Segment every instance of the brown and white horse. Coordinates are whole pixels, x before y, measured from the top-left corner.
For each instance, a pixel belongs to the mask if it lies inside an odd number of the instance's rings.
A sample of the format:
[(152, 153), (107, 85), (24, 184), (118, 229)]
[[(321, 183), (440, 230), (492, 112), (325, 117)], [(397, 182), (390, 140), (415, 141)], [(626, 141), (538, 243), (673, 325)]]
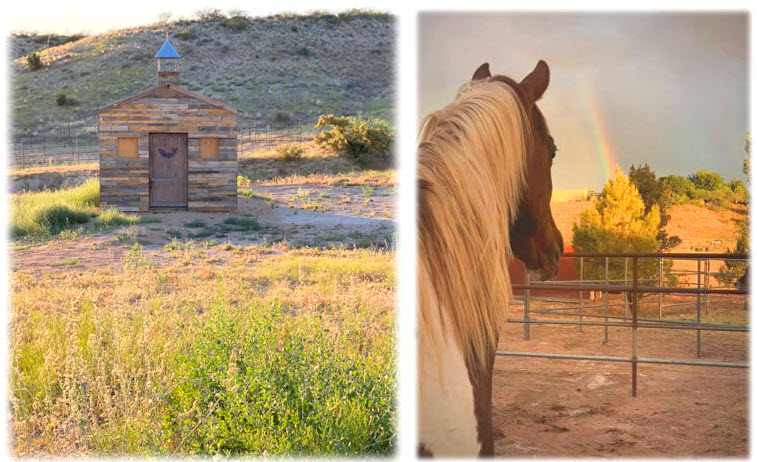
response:
[(550, 207), (552, 189), (551, 166), (557, 150), (542, 114), (536, 104), (549, 84), (549, 67), (541, 60), (534, 70), (519, 83), (505, 76), (491, 75), (488, 62), (479, 67), (448, 106), (427, 116), (421, 130), (421, 143), (418, 149), (419, 203), (418, 276), (419, 304), (419, 454), (427, 456), (490, 456), (494, 450), (491, 409), (492, 371), (499, 334), (512, 294), (507, 264), (512, 254), (524, 261), (534, 279), (545, 280), (556, 274), (563, 247), (562, 238), (553, 220)]

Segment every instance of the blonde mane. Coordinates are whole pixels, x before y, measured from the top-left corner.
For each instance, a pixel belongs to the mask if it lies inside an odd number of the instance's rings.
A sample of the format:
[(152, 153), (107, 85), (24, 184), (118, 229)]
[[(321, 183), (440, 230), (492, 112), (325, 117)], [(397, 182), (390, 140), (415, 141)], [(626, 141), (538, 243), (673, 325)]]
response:
[(419, 245), (418, 250), (419, 324), (422, 342), (430, 342), (430, 348), (437, 348), (438, 342), (429, 326), (433, 320), (438, 319), (445, 334), (451, 333), (471, 367), (481, 367), (496, 343), (512, 294), (507, 264), (511, 254), (509, 229), (516, 216), (517, 208), (525, 180), (525, 157), (531, 137), (526, 114), (514, 89), (504, 82), (489, 78), (471, 82), (463, 86), (451, 104), (425, 118), (421, 130), (421, 143), (418, 149), (419, 205)]

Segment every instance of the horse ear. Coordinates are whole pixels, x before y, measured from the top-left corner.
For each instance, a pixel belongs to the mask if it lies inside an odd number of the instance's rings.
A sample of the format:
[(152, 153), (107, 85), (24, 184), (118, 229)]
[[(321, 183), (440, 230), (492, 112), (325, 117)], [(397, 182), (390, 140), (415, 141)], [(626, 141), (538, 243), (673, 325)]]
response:
[(533, 71), (522, 80), (519, 85), (524, 89), (530, 100), (530, 101), (535, 102), (539, 100), (548, 87), (550, 76), (549, 68), (546, 62), (540, 59)]
[(491, 77), (491, 75), (488, 62), (486, 62), (479, 66), (477, 70), (475, 71), (473, 75), (472, 80), (480, 80), (486, 78)]

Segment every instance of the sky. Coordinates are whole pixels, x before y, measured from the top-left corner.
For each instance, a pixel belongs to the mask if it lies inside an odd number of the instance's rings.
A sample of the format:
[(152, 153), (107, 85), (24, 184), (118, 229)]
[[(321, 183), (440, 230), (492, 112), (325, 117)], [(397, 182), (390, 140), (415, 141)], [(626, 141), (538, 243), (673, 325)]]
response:
[(225, 12), (231, 9), (243, 10), (252, 16), (262, 16), (289, 11), (327, 10), (336, 11), (359, 7), (362, 1), (332, 0), (322, 6), (301, 1), (288, 0), (273, 2), (266, 2), (243, 0), (203, 0), (161, 1), (133, 0), (126, 2), (105, 1), (101, 0), (67, 1), (57, 1), (45, 0), (40, 2), (18, 3), (8, 9), (10, 16), (8, 27), (12, 31), (67, 34), (79, 33), (96, 34), (128, 27), (142, 26), (157, 22), (160, 14), (166, 12), (172, 12), (171, 20), (192, 18), (195, 11), (209, 7), (217, 8)]
[(551, 73), (550, 85), (539, 104), (559, 149), (552, 172), (554, 187), (600, 190), (617, 165), (626, 173), (632, 164), (648, 163), (659, 177), (670, 174), (687, 175), (701, 168), (718, 171), (728, 179), (743, 179), (742, 166), (746, 133), (749, 127), (748, 18), (745, 13), (638, 14), (614, 13), (506, 13), (442, 14), (421, 14), (419, 21), (419, 117), (451, 102), (456, 91), (482, 62), (489, 62), (492, 73), (507, 75), (519, 81), (542, 59), (548, 63)]

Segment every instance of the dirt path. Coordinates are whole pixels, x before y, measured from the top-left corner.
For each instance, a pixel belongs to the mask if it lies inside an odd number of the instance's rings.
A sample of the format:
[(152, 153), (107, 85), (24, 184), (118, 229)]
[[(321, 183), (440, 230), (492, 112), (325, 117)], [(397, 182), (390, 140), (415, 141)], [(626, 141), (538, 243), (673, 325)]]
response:
[(348, 186), (329, 186), (309, 184), (303, 185), (290, 185), (254, 186), (254, 192), (272, 198), (278, 203), (284, 204), (288, 207), (297, 207), (317, 211), (327, 211), (336, 215), (365, 217), (381, 220), (390, 220), (394, 215), (394, 205), (396, 194), (396, 188), (365, 186), (360, 187)]
[[(382, 211), (393, 210), (395, 197), (384, 193), (387, 188), (375, 188), (378, 192), (369, 207), (363, 207), (360, 215), (354, 211), (361, 209), (359, 204), (347, 202), (316, 211), (303, 209), (308, 203), (286, 201), (286, 196), (297, 192), (297, 186), (272, 186), (265, 190), (274, 200), (238, 196), (238, 210), (233, 213), (217, 213), (173, 211), (138, 213), (147, 223), (97, 232), (85, 231), (83, 235), (75, 238), (17, 247), (12, 252), (12, 264), (15, 269), (45, 273), (54, 273), (71, 269), (102, 269), (121, 262), (129, 247), (138, 242), (151, 257), (158, 259), (164, 258), (162, 248), (175, 239), (182, 242), (193, 241), (200, 245), (213, 246), (229, 242), (236, 246), (262, 245), (266, 246), (282, 243), (295, 246), (327, 247), (344, 245), (349, 247), (390, 246), (394, 243), (395, 224)], [(326, 194), (355, 197), (363, 194), (359, 187), (318, 187), (310, 185), (309, 193), (315, 195)], [(219, 252), (219, 258), (223, 258), (225, 252)], [(372, 217), (365, 216), (375, 210)]]

